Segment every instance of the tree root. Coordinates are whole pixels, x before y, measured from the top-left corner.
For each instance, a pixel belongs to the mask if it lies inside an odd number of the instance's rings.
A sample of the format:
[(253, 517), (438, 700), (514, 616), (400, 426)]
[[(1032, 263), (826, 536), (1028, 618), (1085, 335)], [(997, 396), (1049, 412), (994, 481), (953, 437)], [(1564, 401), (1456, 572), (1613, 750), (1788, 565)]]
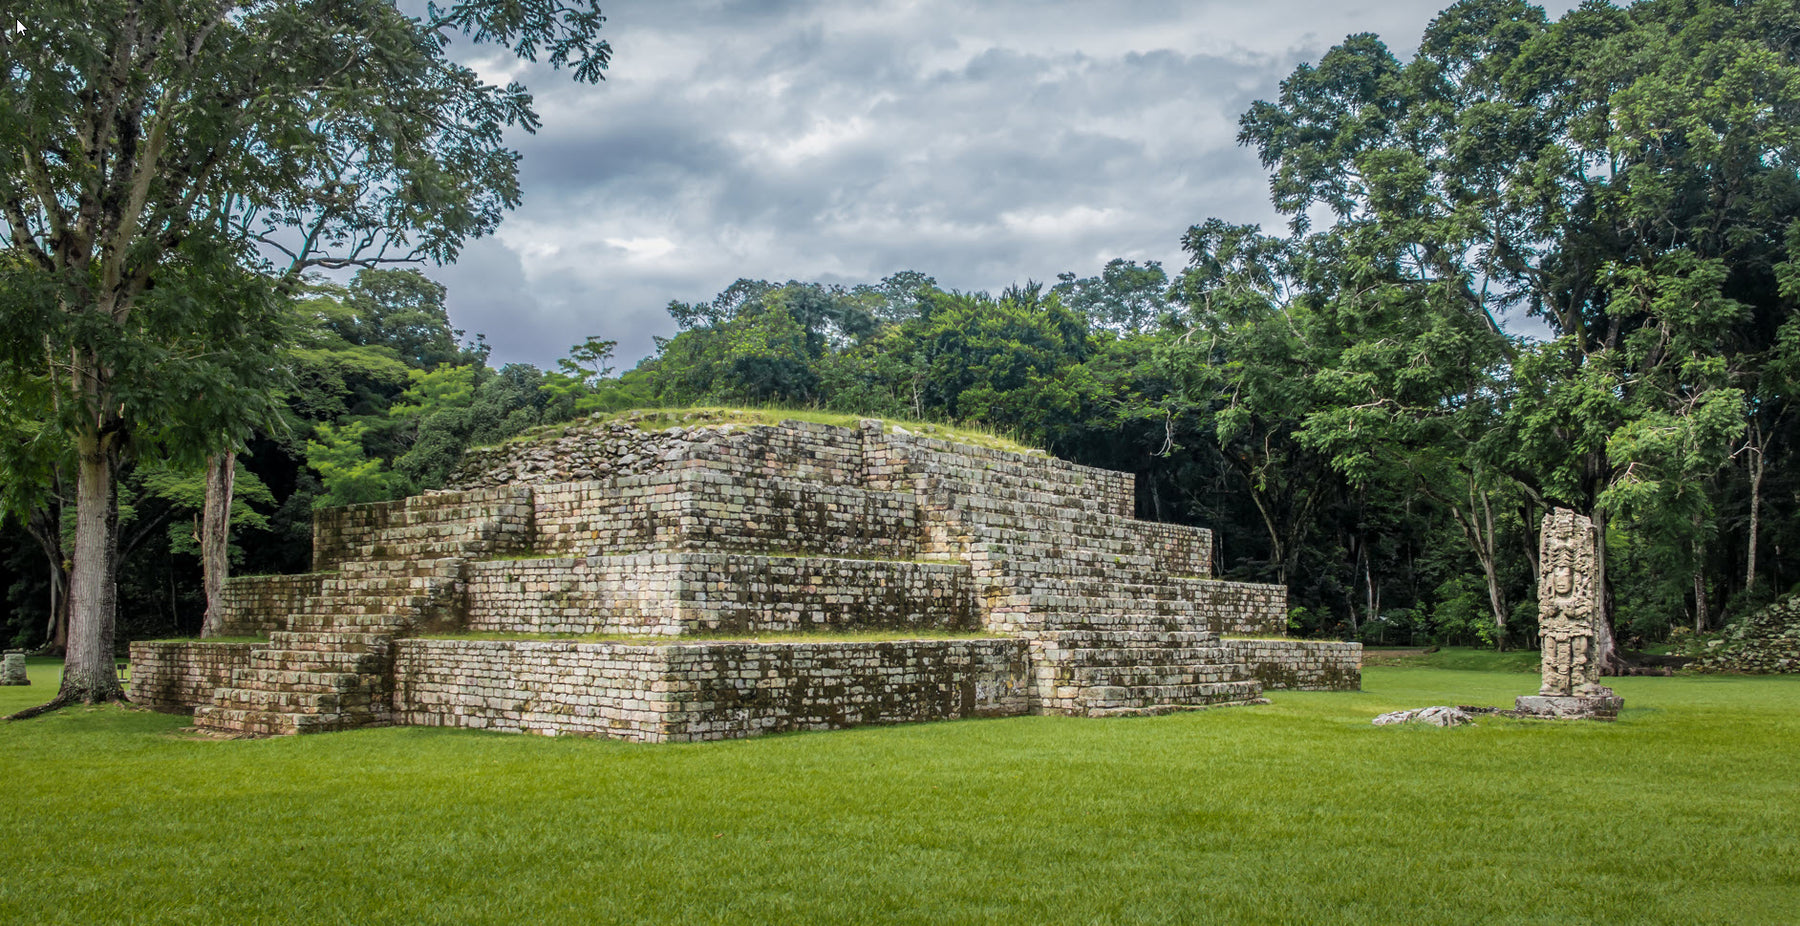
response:
[(8, 716), (4, 719), (8, 721), (16, 721), (29, 719), (58, 710), (77, 702), (79, 699), (66, 694), (59, 694), (47, 703), (24, 709)]
[(59, 693), (49, 702), (22, 710), (0, 719), (11, 721), (27, 720), (80, 703), (92, 704), (113, 702), (130, 703), (129, 697), (121, 693), (113, 697), (94, 699), (85, 698), (76, 693), (66, 690)]

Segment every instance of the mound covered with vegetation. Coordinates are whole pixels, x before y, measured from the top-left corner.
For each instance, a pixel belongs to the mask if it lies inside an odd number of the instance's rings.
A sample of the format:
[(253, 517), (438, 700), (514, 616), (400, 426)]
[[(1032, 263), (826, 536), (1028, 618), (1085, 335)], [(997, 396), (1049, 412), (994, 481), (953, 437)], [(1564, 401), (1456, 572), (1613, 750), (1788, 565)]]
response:
[(1800, 595), (1785, 598), (1726, 628), (1691, 667), (1700, 671), (1753, 673), (1758, 674), (1800, 672)]
[[(570, 481), (642, 474), (682, 456), (685, 445), (715, 441), (737, 431), (795, 420), (853, 428), (863, 419), (851, 414), (772, 408), (695, 407), (600, 413), (585, 418), (533, 429), (495, 446), (470, 449), (446, 483), (446, 488), (461, 489), (518, 483)], [(918, 422), (889, 422), (882, 422), (889, 430), (913, 433), (962, 444), (1021, 453), (1041, 453), (1010, 439), (981, 430)]]

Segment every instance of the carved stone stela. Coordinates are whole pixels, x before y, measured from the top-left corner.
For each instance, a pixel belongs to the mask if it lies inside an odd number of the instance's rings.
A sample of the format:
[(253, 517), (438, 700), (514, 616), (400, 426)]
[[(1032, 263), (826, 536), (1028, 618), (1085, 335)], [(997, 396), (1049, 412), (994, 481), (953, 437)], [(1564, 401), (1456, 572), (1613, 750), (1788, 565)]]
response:
[(1537, 716), (1614, 719), (1623, 701), (1599, 682), (1598, 635), (1597, 536), (1591, 519), (1560, 507), (1545, 515), (1540, 531), (1539, 632), (1542, 643), (1542, 684), (1538, 696), (1517, 698), (1517, 710)]
[(1555, 509), (1543, 519), (1540, 545), (1539, 610), (1539, 632), (1543, 647), (1541, 696), (1568, 696), (1587, 692), (1597, 684), (1598, 666), (1594, 655), (1596, 607), (1594, 581), (1596, 550), (1594, 527), (1589, 519), (1566, 509)]

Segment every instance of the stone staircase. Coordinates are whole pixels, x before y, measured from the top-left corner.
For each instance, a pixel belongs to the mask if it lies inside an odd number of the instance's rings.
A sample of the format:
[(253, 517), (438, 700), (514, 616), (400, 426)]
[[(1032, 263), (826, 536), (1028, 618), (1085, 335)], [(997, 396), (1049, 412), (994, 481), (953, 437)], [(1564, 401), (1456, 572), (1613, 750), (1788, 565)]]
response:
[(391, 720), (393, 634), (326, 631), (272, 632), (270, 643), (252, 651), (250, 667), (233, 670), (231, 686), (214, 691), (213, 703), (197, 707), (194, 716), (196, 728), (221, 733), (272, 735), (321, 732), (385, 725)]
[(1261, 687), (1244, 665), (1232, 662), (1213, 633), (1188, 631), (1149, 632), (1094, 629), (1042, 631), (1031, 643), (1033, 671), (1040, 712), (1093, 717), (1158, 714), (1223, 705), (1262, 703)]
[(324, 732), (388, 724), (392, 722), (393, 640), (426, 621), (453, 617), (460, 605), (462, 558), (411, 561), (392, 559), (345, 563), (341, 572), (322, 581), (319, 595), (307, 597), (299, 610), (288, 617), (289, 630), (271, 633), (269, 643), (253, 648), (248, 666), (233, 670), (230, 685), (215, 690), (211, 704), (197, 706), (194, 716), (197, 728), (219, 733), (266, 735)]

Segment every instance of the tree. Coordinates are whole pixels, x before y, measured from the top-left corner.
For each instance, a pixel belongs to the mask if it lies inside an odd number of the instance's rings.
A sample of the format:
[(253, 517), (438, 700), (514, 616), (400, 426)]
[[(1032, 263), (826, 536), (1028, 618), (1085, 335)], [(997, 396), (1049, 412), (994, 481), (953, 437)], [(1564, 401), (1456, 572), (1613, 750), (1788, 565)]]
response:
[[(165, 341), (139, 317), (143, 302), (179, 268), (251, 260), (250, 245), (283, 255), (290, 285), (306, 267), (370, 266), (397, 260), (453, 260), (463, 239), (488, 232), (518, 200), (516, 154), (502, 144), (506, 127), (536, 128), (530, 97), (519, 85), (493, 87), (443, 55), (452, 34), (504, 45), (522, 57), (572, 67), (578, 80), (598, 80), (611, 52), (597, 34), (604, 17), (585, 0), (462, 0), (414, 21), (380, 0), (169, 0), (47, 0), (15, 13), (15, 28), (2, 32), (6, 67), (0, 88), (0, 217), (23, 272), (9, 275), (0, 327), (17, 333), (3, 370), (10, 379), (42, 378), (50, 394), (38, 393), (73, 448), (77, 511), (70, 593), (70, 645), (61, 689), (51, 705), (122, 697), (112, 664), (118, 468), (136, 441), (163, 426), (165, 405), (143, 400), (149, 383), (168, 384), (168, 373), (141, 362)], [(218, 424), (203, 442), (227, 450), (244, 424), (241, 417)], [(212, 402), (204, 392), (189, 394), (192, 405)]]
[(1169, 299), (1169, 280), (1159, 261), (1148, 261), (1141, 265), (1118, 257), (1107, 263), (1099, 277), (1079, 278), (1073, 273), (1060, 273), (1054, 289), (1072, 309), (1082, 312), (1099, 324), (1107, 325), (1124, 332), (1137, 332), (1156, 322), (1172, 308)]
[[(1357, 35), (1284, 80), (1278, 101), (1257, 103), (1243, 118), (1241, 140), (1256, 146), (1270, 170), (1273, 200), (1304, 231), (1316, 204), (1336, 216), (1330, 233), (1350, 244), (1349, 254), (1381, 260), (1389, 278), (1466, 312), (1502, 337), (1497, 319), (1516, 306), (1543, 317), (1557, 340), (1520, 354), (1504, 408), (1504, 471), (1535, 496), (1592, 514), (1606, 543), (1610, 519), (1623, 518), (1702, 558), (1712, 505), (1692, 492), (1727, 460), (1745, 411), (1732, 375), (1743, 376), (1793, 307), (1775, 286), (1788, 226), (1800, 199), (1800, 180), (1790, 166), (1800, 155), (1800, 71), (1791, 37), (1800, 17), (1786, 2), (1642, 2), (1626, 8), (1587, 3), (1553, 23), (1522, 0), (1468, 0), (1446, 9), (1425, 32), (1416, 58), (1402, 65), (1373, 35)], [(1684, 518), (1648, 518), (1652, 495), (1666, 502), (1680, 492)], [(1696, 584), (1696, 614), (1704, 612), (1706, 592)]]

